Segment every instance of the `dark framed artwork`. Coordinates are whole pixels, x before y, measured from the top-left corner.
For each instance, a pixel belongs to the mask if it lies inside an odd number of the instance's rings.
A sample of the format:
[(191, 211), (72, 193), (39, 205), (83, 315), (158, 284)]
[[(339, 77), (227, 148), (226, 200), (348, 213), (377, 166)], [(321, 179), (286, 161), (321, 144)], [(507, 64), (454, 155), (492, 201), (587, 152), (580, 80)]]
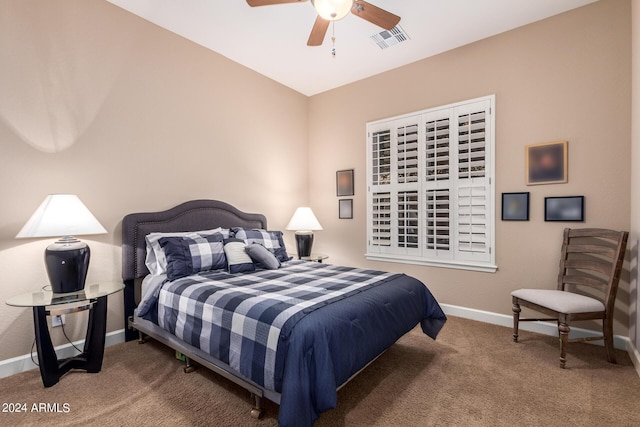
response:
[(515, 193), (502, 193), (502, 221), (529, 221), (529, 192), (517, 192)]
[(545, 197), (545, 221), (561, 221), (584, 222), (584, 196), (571, 196), (569, 197)]
[(353, 199), (343, 199), (339, 200), (339, 219), (352, 219), (353, 217)]
[(354, 196), (354, 172), (353, 168), (348, 170), (341, 170), (336, 172), (336, 181), (337, 195), (338, 197), (349, 196)]
[(550, 143), (534, 144), (526, 146), (526, 185), (550, 184), (563, 183), (568, 182), (568, 141), (559, 141)]

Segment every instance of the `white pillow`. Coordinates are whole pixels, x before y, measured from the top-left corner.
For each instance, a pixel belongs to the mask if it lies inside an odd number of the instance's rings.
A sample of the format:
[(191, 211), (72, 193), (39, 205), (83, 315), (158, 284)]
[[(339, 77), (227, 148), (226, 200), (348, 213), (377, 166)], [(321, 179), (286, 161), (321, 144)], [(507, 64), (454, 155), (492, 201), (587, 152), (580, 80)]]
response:
[(146, 254), (145, 263), (151, 275), (157, 275), (166, 274), (167, 270), (167, 261), (163, 250), (158, 240), (163, 237), (181, 237), (185, 236), (190, 237), (197, 237), (203, 235), (212, 234), (218, 232), (223, 232), (223, 228), (219, 227), (218, 228), (193, 232), (178, 232), (164, 233), (158, 232), (150, 233), (145, 236), (146, 244)]

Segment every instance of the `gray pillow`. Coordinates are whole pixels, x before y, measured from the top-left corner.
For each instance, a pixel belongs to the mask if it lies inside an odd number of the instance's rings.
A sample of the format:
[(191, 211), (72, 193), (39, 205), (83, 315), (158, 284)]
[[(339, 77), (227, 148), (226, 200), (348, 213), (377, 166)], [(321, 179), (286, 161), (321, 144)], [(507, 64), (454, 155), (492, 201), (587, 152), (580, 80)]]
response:
[(251, 243), (245, 247), (246, 252), (250, 257), (258, 266), (266, 269), (273, 270), (278, 269), (281, 265), (280, 261), (276, 257), (275, 255), (263, 246), (257, 243)]

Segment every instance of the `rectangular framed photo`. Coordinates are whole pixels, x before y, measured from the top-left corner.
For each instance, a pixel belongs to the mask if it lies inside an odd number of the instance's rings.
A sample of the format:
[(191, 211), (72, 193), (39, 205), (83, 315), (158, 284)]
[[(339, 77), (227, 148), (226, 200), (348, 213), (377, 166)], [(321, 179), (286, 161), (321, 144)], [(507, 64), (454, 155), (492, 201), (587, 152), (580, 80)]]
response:
[(339, 200), (339, 219), (352, 219), (353, 217), (353, 199), (343, 199)]
[(545, 221), (559, 221), (584, 222), (584, 196), (572, 196), (570, 197), (545, 197)]
[(502, 221), (529, 221), (529, 192), (518, 192), (516, 193), (502, 193)]
[(527, 145), (526, 148), (526, 185), (550, 184), (563, 183), (568, 182), (568, 141), (559, 141), (557, 142)]
[(336, 179), (337, 197), (354, 196), (354, 172), (353, 168), (348, 170), (341, 170), (336, 172)]

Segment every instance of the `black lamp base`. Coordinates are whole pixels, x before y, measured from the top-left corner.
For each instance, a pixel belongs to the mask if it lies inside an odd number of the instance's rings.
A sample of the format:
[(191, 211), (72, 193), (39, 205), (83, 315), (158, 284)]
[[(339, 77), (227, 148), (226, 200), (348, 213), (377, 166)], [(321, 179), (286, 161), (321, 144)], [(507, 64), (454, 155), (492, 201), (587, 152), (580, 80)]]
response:
[(61, 240), (47, 247), (45, 254), (45, 261), (47, 272), (53, 293), (64, 293), (77, 292), (83, 290), (84, 288), (90, 257), (90, 250), (88, 245), (74, 238), (75, 241)]
[(310, 257), (314, 237), (313, 232), (309, 231), (296, 231), (295, 235), (298, 258), (299, 259), (303, 257)]

